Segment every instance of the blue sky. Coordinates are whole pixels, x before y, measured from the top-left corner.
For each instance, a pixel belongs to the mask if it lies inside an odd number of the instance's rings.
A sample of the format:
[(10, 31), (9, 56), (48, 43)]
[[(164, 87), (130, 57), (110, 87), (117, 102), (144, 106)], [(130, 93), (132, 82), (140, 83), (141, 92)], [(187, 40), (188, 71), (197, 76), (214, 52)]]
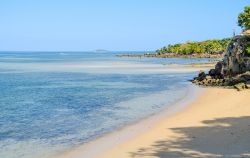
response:
[(115, 50), (154, 50), (165, 45), (178, 42), (193, 41), (228, 37), (232, 35), (234, 28), (239, 33), (240, 29), (237, 25), (237, 16), (243, 10), (244, 6), (249, 5), (250, 0), (39, 0), (0, 0), (0, 50), (17, 50), (22, 51), (26, 50), (49, 51), (85, 51), (98, 49)]

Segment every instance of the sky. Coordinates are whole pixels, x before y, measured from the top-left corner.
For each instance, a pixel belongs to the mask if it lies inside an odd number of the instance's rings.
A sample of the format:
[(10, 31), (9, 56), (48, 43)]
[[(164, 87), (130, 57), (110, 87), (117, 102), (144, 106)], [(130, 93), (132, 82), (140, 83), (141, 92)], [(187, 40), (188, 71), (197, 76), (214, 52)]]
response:
[(232, 36), (234, 28), (238, 34), (242, 30), (237, 25), (237, 15), (244, 10), (245, 5), (250, 5), (250, 0), (0, 0), (0, 50), (5, 51), (89, 51), (98, 49), (102, 49), (114, 51), (136, 51), (155, 50), (163, 46), (180, 42), (193, 41), (198, 41), (210, 39), (218, 39)]

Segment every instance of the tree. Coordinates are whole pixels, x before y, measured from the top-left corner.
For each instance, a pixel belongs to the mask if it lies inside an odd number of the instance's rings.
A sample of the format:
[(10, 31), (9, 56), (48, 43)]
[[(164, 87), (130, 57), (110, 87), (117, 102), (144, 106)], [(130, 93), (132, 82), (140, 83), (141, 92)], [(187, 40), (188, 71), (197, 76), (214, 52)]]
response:
[(229, 43), (231, 39), (229, 38), (224, 38), (226, 39), (218, 40), (208, 40), (200, 42), (192, 42), (180, 43), (166, 46), (158, 50), (157, 51), (158, 54), (174, 53), (177, 54), (185, 54), (185, 55), (189, 54), (200, 53), (219, 54), (226, 50), (227, 46)]
[(244, 30), (250, 29), (250, 6), (246, 6), (244, 10), (244, 12), (240, 13), (238, 17), (238, 25), (244, 29), (246, 29)]

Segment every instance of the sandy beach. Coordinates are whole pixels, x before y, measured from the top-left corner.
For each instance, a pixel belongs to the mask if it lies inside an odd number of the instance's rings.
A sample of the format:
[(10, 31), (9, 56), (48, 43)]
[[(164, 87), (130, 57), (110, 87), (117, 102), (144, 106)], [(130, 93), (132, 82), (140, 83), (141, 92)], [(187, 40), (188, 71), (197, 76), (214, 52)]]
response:
[(250, 101), (249, 99), (250, 91), (247, 90), (239, 92), (232, 89), (208, 88), (198, 88), (198, 95), (195, 99), (191, 99), (187, 106), (185, 105), (179, 107), (176, 111), (166, 110), (166, 112), (162, 112), (158, 115), (152, 116), (133, 125), (107, 135), (92, 142), (65, 153), (58, 157), (65, 158), (139, 158), (143, 157), (148, 158), (173, 158), (177, 157), (196, 158), (203, 158), (224, 157), (228, 158), (245, 157), (250, 157)]
[(7, 1), (0, 1), (0, 120), (0, 158), (250, 158), (250, 0), (179, 1), (175, 0), (139, 1), (130, 0), (118, 1), (79, 0), (75, 1), (32, 1), (28, 0), (16, 1)]

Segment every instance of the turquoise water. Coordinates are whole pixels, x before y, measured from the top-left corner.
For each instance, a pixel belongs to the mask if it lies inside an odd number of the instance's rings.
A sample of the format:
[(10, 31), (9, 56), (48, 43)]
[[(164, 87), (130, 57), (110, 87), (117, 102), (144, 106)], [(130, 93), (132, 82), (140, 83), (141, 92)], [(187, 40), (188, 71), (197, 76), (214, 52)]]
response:
[(150, 115), (157, 112), (183, 98), (187, 95), (187, 90), (190, 85), (188, 81), (194, 76), (194, 73), (177, 73), (162, 71), (166, 68), (161, 64), (184, 64), (200, 62), (208, 62), (210, 59), (173, 59), (137, 58), (119, 58), (114, 55), (122, 53), (120, 52), (23, 52), (0, 52), (0, 158), (43, 158), (50, 157), (62, 151), (87, 142), (103, 134)]

